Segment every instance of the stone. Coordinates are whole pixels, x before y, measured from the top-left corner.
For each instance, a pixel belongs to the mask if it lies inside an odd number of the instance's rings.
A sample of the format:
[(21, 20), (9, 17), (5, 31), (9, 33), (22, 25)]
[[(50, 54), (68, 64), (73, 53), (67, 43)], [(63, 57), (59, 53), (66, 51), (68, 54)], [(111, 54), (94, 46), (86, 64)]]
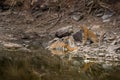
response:
[(107, 58), (104, 60), (109, 61), (114, 61), (113, 58)]
[(116, 49), (115, 52), (119, 54), (120, 54), (120, 47)]
[(103, 61), (104, 63), (104, 57), (98, 57), (98, 62), (102, 63)]
[(119, 56), (115, 55), (113, 56), (114, 60), (115, 61), (119, 61)]
[(75, 14), (71, 16), (72, 19), (76, 21), (79, 21), (85, 17), (81, 14)]
[(64, 27), (59, 29), (55, 32), (55, 37), (62, 38), (63, 37), (70, 36), (73, 32), (73, 27), (71, 26), (66, 26), (68, 27)]
[(99, 53), (99, 55), (98, 53), (99, 57), (104, 57), (105, 55), (105, 53)]
[(109, 46), (107, 49), (108, 52), (111, 53), (120, 53), (120, 43), (119, 38), (118, 40), (114, 40)]
[(117, 43), (117, 41), (115, 40), (109, 45), (116, 45)]
[(97, 17), (99, 17), (103, 16), (103, 13), (100, 13), (96, 14)]
[(85, 46), (84, 48), (83, 46), (83, 51), (86, 52), (90, 52), (91, 51), (91, 47)]
[(112, 57), (113, 55), (109, 53), (110, 54), (105, 54), (105, 57), (108, 58), (108, 57)]
[(95, 12), (95, 16), (100, 17), (104, 15), (104, 9), (100, 8), (102, 9), (100, 9), (96, 11)]
[(92, 28), (92, 30), (95, 30), (100, 29), (101, 26), (99, 25), (93, 25)]
[(99, 48), (95, 48), (93, 46), (91, 51), (97, 52), (98, 50), (99, 52)]
[(120, 45), (120, 39), (117, 39), (115, 40), (110, 44), (113, 45)]
[(110, 17), (112, 17), (114, 13), (110, 13), (106, 14), (101, 17), (103, 20), (103, 22), (109, 22), (110, 21)]
[(79, 31), (73, 34), (73, 36), (74, 40), (80, 42), (82, 42), (82, 31)]
[(115, 40), (116, 39), (116, 35), (112, 32), (107, 32), (105, 35), (105, 36), (104, 40), (108, 42), (111, 42)]
[(102, 21), (104, 22), (110, 22), (110, 19), (106, 19), (104, 20)]
[(104, 20), (109, 18), (114, 14), (105, 14), (107, 15), (103, 15), (101, 18)]
[(85, 59), (90, 59), (92, 57), (87, 54), (86, 54), (84, 55)]
[(3, 42), (2, 44), (5, 48), (10, 49), (16, 49), (24, 47), (20, 44), (7, 42)]
[(76, 45), (78, 46), (82, 45), (78, 42), (76, 42)]
[(78, 61), (72, 61), (73, 65), (76, 66), (80, 66), (80, 62)]
[(26, 40), (34, 39), (39, 37), (39, 34), (35, 32), (28, 32), (21, 34), (20, 38)]
[(108, 63), (107, 64), (103, 64), (102, 67), (105, 69), (112, 69), (112, 64)]
[(85, 63), (90, 63), (90, 60), (84, 60)]

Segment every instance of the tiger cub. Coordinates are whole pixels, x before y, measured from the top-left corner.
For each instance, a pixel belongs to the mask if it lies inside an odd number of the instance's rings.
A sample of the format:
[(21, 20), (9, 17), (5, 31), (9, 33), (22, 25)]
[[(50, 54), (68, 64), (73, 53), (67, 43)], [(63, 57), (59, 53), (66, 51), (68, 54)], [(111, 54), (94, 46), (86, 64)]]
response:
[(94, 44), (98, 45), (98, 39), (95, 33), (87, 28), (86, 26), (80, 26), (80, 30), (83, 30), (83, 41), (82, 39), (83, 43), (81, 44), (85, 45), (87, 41), (87, 40), (91, 40)]

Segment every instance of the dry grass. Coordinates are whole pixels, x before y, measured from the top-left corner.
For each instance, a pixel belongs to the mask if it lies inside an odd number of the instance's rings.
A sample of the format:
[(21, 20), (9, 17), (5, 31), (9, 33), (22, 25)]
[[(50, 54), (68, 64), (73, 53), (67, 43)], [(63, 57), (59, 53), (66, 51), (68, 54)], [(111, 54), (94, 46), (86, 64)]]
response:
[(0, 69), (0, 80), (40, 80), (39, 75), (35, 74), (35, 72), (32, 68), (29, 62), (29, 61), (22, 59), (24, 60), (17, 60), (9, 61), (11, 60), (4, 61), (0, 61), (1, 66)]

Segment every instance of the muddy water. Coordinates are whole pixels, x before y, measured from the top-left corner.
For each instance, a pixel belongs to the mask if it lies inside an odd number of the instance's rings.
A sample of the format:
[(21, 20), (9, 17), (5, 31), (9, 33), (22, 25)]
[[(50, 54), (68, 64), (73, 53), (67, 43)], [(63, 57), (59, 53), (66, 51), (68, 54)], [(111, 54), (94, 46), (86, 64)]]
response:
[(67, 57), (63, 59), (62, 59), (58, 56), (52, 56), (50, 52), (46, 50), (42, 47), (40, 47), (39, 50), (33, 52), (15, 51), (9, 51), (2, 49), (0, 51), (0, 80), (120, 80), (120, 75), (119, 77), (120, 71), (120, 63), (118, 62), (101, 62), (103, 63), (97, 62), (86, 62), (81, 58), (76, 58), (70, 61), (69, 61)]

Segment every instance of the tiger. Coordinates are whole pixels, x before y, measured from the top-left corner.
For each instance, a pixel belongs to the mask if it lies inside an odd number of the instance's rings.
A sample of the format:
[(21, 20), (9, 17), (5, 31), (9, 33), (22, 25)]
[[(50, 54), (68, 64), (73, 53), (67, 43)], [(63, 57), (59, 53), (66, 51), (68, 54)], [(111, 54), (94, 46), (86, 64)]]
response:
[(87, 41), (87, 40), (91, 40), (94, 44), (98, 45), (98, 41), (99, 41), (95, 33), (87, 28), (86, 26), (80, 26), (80, 30), (83, 30), (83, 36), (82, 34), (83, 38), (82, 41), (82, 45), (85, 45)]
[(66, 54), (73, 51), (77, 50), (78, 48), (74, 43), (74, 39), (72, 37), (68, 37), (68, 36), (64, 38), (62, 39), (64, 40), (58, 40), (50, 45), (49, 50), (51, 50), (52, 53), (55, 54), (59, 55), (64, 54)]

